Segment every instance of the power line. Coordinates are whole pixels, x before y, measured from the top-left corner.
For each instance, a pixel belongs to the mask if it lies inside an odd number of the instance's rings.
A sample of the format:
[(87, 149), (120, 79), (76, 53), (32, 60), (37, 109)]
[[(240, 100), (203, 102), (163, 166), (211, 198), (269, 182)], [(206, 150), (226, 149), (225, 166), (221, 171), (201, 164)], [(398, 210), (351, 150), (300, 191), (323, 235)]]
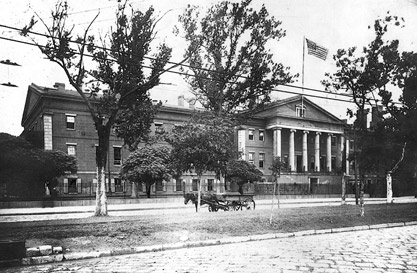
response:
[[(272, 88), (271, 91), (284, 93), (296, 95), (303, 95), (305, 96), (317, 98), (331, 100), (351, 103), (352, 101), (351, 100), (347, 100), (335, 98), (326, 97), (317, 95), (309, 94), (304, 94), (297, 92), (275, 88)], [(0, 39), (9, 41), (37, 47), (47, 47), (45, 46), (37, 45), (37, 44), (13, 39), (0, 36)], [(187, 74), (187, 73), (170, 70), (169, 70), (165, 72), (184, 76), (191, 76), (196, 77), (195, 75)], [(84, 56), (89, 57), (95, 57), (92, 55), (88, 54), (84, 54)], [(146, 66), (142, 66), (145, 68), (152, 69), (152, 67)], [(339, 94), (329, 93), (328, 94), (338, 95)], [(82, 53), (78, 53), (78, 52), (74, 54), (76, 54), (80, 55)], [(208, 80), (212, 80), (214, 79), (205, 78)]]
[[(177, 62), (168, 61), (168, 64), (175, 65), (180, 65), (188, 68), (195, 69), (208, 72), (217, 73), (219, 74), (223, 72), (221, 72), (199, 67), (195, 67), (191, 65), (177, 63)], [(303, 87), (287, 84), (282, 84), (280, 85), (298, 89), (313, 91), (313, 92), (329, 94), (331, 92), (316, 89)], [(55, 37), (45, 34), (31, 31), (28, 31), (28, 33), (45, 37), (48, 38), (57, 39), (59, 38)], [(21, 29), (5, 25), (0, 24), (0, 27), (2, 27), (18, 31), (21, 31)], [(347, 94), (333, 93), (330, 94), (334, 94), (338, 96), (347, 97), (351, 98), (351, 96)], [(111, 50), (100, 46), (98, 46), (94, 45), (94, 49), (95, 48), (103, 50), (108, 51)], [(69, 40), (69, 42), (77, 44), (82, 45), (82, 43), (77, 41)], [(143, 57), (150, 60), (155, 60), (155, 58), (147, 56)], [(241, 78), (245, 79), (249, 79), (249, 77), (243, 76), (238, 76)], [(184, 75), (188, 75), (190, 74), (186, 74)]]
[[(338, 98), (334, 98), (316, 95), (312, 94), (308, 94), (291, 91), (276, 88), (272, 88), (271, 91), (284, 93), (296, 95), (302, 95), (315, 98), (330, 100), (338, 101), (348, 103), (353, 103), (353, 100), (347, 100)], [(291, 88), (302, 89), (316, 92), (325, 93), (328, 95), (343, 96), (351, 98), (351, 96), (346, 94), (332, 93), (320, 90), (309, 88), (304, 88), (292, 85), (286, 84), (282, 84), (282, 86), (286, 86)], [(32, 46), (41, 47), (47, 48), (45, 46), (39, 45), (35, 43), (32, 43), (4, 37), (0, 36), (0, 39)], [(197, 76), (182, 72), (175, 71), (169, 70), (165, 72), (184, 76), (188, 76), (197, 77)], [(93, 58), (95, 56), (88, 54), (84, 53), (84, 56)], [(147, 66), (143, 65), (144, 68), (152, 69), (152, 67)], [(181, 64), (174, 62), (167, 62), (173, 64), (182, 65)], [(214, 79), (206, 78), (199, 76), (202, 78), (208, 80), (216, 80)], [(104, 59), (114, 61), (114, 60), (106, 58), (102, 58)], [(81, 55), (78, 51), (74, 54)], [(370, 99), (376, 102), (378, 100)], [(401, 103), (396, 102), (392, 103), (399, 104)], [(42, 35), (45, 36), (47, 35)], [(150, 58), (152, 57), (147, 57)]]

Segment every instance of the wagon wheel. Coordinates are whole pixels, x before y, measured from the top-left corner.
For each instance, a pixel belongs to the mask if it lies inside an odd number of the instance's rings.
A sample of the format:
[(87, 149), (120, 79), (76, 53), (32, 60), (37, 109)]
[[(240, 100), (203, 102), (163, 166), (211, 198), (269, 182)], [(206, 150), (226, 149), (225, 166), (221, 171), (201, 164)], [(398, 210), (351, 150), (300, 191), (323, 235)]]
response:
[(233, 210), (237, 211), (241, 209), (241, 203), (236, 201), (232, 201), (231, 205), (233, 208)]
[(211, 212), (217, 212), (218, 210), (219, 209), (215, 206), (211, 205), (208, 206), (208, 211)]
[(255, 208), (255, 201), (252, 199), (246, 199), (244, 202), (244, 204), (248, 210), (254, 210)]

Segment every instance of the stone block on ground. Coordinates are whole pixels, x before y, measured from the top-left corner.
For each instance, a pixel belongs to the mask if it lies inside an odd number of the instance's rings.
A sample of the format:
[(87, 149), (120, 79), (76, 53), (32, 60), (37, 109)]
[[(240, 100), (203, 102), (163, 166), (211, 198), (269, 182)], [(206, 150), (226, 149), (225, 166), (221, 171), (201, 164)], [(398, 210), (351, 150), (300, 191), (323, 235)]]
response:
[(56, 247), (53, 247), (52, 251), (54, 255), (55, 254), (59, 254), (63, 253), (63, 248), (60, 246)]
[(43, 245), (38, 247), (41, 254), (42, 255), (46, 256), (47, 255), (51, 255), (52, 253), (52, 246), (50, 245)]
[(39, 249), (40, 248), (34, 247), (30, 247), (32, 248), (27, 248), (26, 251), (26, 257), (30, 257), (39, 256), (41, 255), (41, 253)]

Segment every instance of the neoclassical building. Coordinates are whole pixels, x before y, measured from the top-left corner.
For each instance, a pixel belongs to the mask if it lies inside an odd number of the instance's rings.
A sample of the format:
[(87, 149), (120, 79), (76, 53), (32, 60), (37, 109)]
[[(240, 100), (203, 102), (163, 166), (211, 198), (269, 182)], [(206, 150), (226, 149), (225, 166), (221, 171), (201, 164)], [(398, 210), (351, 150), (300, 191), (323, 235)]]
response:
[[(345, 137), (346, 122), (339, 119), (307, 98), (299, 95), (274, 102), (251, 115), (244, 124), (236, 128), (235, 142), (242, 153), (242, 158), (256, 165), (264, 173), (262, 181), (245, 186), (245, 191), (260, 195), (269, 194), (273, 179), (270, 168), (274, 157), (280, 157), (286, 164), (279, 179), (280, 190), (281, 194), (340, 194), (342, 172), (350, 173), (345, 167), (350, 165), (346, 163), (346, 155), (349, 151), (349, 141)], [(35, 84), (29, 85), (22, 119), (23, 135), (30, 136), (44, 149), (56, 149), (64, 151), (77, 157), (79, 169), (77, 173), (72, 173), (59, 178), (60, 197), (94, 196), (97, 182), (95, 175), (95, 156), (98, 140), (92, 119), (79, 94), (75, 91), (65, 89), (65, 85), (57, 83), (53, 88), (39, 86)], [(119, 172), (120, 168), (129, 153), (122, 140), (113, 135), (110, 139), (107, 178), (107, 191), (111, 197), (129, 197), (132, 193), (131, 182), (120, 179)], [(152, 130), (154, 134), (171, 130), (176, 125), (188, 119), (194, 111), (194, 105), (188, 105), (181, 95), (177, 105), (163, 105), (154, 120)], [(181, 195), (185, 192), (197, 190), (197, 181), (195, 175), (188, 173), (179, 181), (172, 179), (153, 186), (153, 194), (157, 196), (172, 196)], [(227, 191), (237, 191), (235, 185), (224, 184), (224, 180), (217, 181), (211, 173), (202, 177), (203, 191), (221, 193)], [(138, 195), (144, 195), (145, 188), (139, 184)]]

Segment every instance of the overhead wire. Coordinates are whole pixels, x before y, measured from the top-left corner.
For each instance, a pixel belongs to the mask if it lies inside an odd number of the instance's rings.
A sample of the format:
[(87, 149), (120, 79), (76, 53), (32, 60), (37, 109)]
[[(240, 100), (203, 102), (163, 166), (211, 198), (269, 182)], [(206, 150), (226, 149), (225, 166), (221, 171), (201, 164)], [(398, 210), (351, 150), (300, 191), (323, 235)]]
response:
[[(324, 93), (327, 95), (331, 94), (336, 96), (347, 97), (351, 98), (351, 96), (347, 94), (334, 93), (326, 91), (310, 88), (287, 84), (281, 84), (282, 86), (286, 86), (292, 88), (298, 89), (302, 89), (319, 93)], [(177, 62), (168, 61), (168, 64), (175, 65), (180, 65), (188, 68), (200, 70), (213, 73), (223, 73), (216, 71), (205, 68), (197, 67), (190, 65), (185, 64), (181, 64)], [(28, 33), (41, 36), (48, 38), (58, 39), (57, 37), (53, 37), (49, 35), (32, 31), (28, 31)], [(0, 23), (0, 27), (11, 29), (17, 31), (21, 31), (21, 29), (1, 24)], [(20, 42), (22, 41), (9, 38), (2, 37), (1, 39), (12, 41)], [(99, 46), (94, 45), (95, 48), (108, 51), (110, 49)], [(77, 41), (70, 40), (69, 42), (82, 45), (82, 43)], [(147, 56), (143, 57), (150, 60), (155, 60), (155, 58)], [(39, 45), (31, 43), (21, 42), (33, 46), (39, 46)], [(193, 75), (177, 72), (179, 74), (184, 75), (191, 76)], [(239, 76), (240, 78), (249, 79), (249, 77), (243, 76)], [(299, 94), (298, 92), (293, 94)], [(322, 98), (327, 98), (326, 96)]]
[[(311, 88), (305, 87), (300, 87), (295, 85), (287, 84), (280, 84), (280, 86), (285, 86), (290, 88), (301, 89), (319, 93), (323, 93), (327, 94), (324, 96), (317, 95), (305, 93), (303, 94), (310, 97), (336, 101), (353, 103), (352, 96), (348, 94), (343, 94), (330, 92)], [(197, 67), (185, 64), (181, 64), (177, 62), (168, 61), (168, 64), (176, 65), (186, 67), (193, 69), (201, 70), (214, 73), (220, 73), (222, 72), (214, 71), (209, 69)], [(41, 47), (45, 47), (38, 44), (34, 43), (27, 42), (5, 37), (0, 36), (0, 39), (24, 44), (32, 46)], [(275, 88), (272, 88), (271, 91), (280, 92), (290, 94), (301, 95), (301, 93), (292, 91)], [(53, 37), (49, 35), (35, 32), (29, 30), (28, 33), (41, 36), (48, 38), (58, 39), (57, 37)], [(180, 75), (187, 76), (198, 77), (187, 73), (170, 70), (167, 71), (167, 73), (171, 73)], [(1, 24), (0, 23), (0, 27), (6, 28), (18, 31), (21, 31), (21, 29)], [(347, 100), (334, 97), (328, 97), (331, 95), (350, 98), (350, 100)], [(94, 45), (95, 48), (108, 51), (110, 49)], [(81, 45), (83, 44), (81, 42), (75, 41), (70, 40), (69, 42)], [(144, 56), (145, 59), (154, 60), (155, 58), (147, 56)], [(92, 55), (84, 53), (84, 56), (91, 57), (95, 57)], [(152, 69), (152, 67), (147, 66), (143, 65), (144, 68)], [(239, 76), (245, 79), (249, 79), (249, 77), (243, 76)], [(209, 78), (202, 78), (209, 80), (216, 80)], [(81, 53), (76, 52), (76, 54), (81, 55)], [(115, 60), (107, 59), (113, 61)]]

